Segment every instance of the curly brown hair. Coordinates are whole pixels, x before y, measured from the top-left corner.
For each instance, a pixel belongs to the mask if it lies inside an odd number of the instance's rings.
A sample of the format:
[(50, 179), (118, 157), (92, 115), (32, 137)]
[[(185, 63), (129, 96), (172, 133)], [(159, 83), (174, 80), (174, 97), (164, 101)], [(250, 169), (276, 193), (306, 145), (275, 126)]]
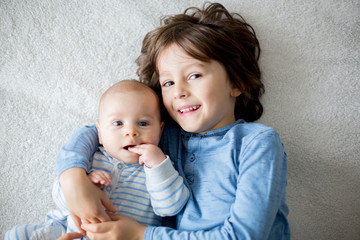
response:
[(260, 45), (253, 28), (238, 14), (229, 12), (224, 6), (218, 3), (211, 4), (205, 4), (202, 9), (193, 7), (186, 9), (184, 14), (170, 15), (163, 18), (159, 27), (149, 32), (144, 38), (140, 56), (135, 60), (139, 67), (137, 71), (140, 81), (148, 85), (156, 91), (161, 99), (161, 88), (159, 82), (159, 77), (157, 64), (159, 55), (161, 51), (172, 44), (176, 44), (186, 52), (190, 56), (196, 59), (207, 62), (211, 60), (215, 60), (222, 64), (226, 70), (230, 80), (243, 93), (237, 97), (234, 113), (236, 119), (244, 119), (245, 121), (252, 122), (260, 118), (263, 112), (263, 108), (259, 98), (264, 92), (264, 86), (261, 80), (261, 73), (258, 64), (260, 53)]

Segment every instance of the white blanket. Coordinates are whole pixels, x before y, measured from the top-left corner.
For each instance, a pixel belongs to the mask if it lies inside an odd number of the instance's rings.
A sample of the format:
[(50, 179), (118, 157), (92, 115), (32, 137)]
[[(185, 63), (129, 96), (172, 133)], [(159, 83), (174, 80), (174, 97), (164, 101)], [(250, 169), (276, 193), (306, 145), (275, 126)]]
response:
[[(18, 0), (1, 0), (0, 5), (0, 137), (1, 156), (0, 161), (0, 239), (4, 236), (5, 231), (17, 224), (43, 222), (46, 212), (55, 207), (51, 198), (51, 187), (55, 176), (55, 162), (59, 149), (74, 131), (83, 125), (96, 123), (98, 98), (105, 89), (119, 80), (127, 78), (136, 78), (136, 65), (134, 61), (139, 54), (142, 40), (148, 31), (159, 25), (160, 17), (166, 14), (180, 13), (189, 6), (202, 6), (202, 0), (175, 1), (157, 0), (148, 1), (116, 0), (97, 1), (79, 0), (75, 1), (47, 0), (28, 1)], [(261, 65), (266, 92), (263, 99), (265, 113), (260, 122), (273, 127), (280, 133), (288, 155), (288, 179), (287, 198), (291, 212), (289, 217), (293, 239), (357, 239), (360, 235), (360, 141), (359, 99), (360, 51), (360, 4), (358, 0), (309, 0), (297, 1), (221, 0), (230, 11), (240, 13), (255, 29), (262, 47)]]

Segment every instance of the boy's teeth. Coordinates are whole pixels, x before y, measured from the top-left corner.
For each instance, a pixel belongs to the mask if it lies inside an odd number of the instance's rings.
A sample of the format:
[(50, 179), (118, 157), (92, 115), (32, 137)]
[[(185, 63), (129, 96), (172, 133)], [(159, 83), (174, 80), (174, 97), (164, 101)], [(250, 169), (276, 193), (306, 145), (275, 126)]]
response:
[(186, 109), (181, 109), (180, 112), (182, 113), (190, 111), (195, 110), (199, 107), (196, 106), (192, 106), (194, 107), (184, 108)]

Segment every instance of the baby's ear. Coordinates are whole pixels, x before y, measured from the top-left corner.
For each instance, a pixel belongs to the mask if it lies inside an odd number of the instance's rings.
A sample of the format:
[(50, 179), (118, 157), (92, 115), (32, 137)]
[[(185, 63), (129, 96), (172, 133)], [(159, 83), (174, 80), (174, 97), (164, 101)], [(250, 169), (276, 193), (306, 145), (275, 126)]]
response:
[(97, 131), (98, 131), (99, 144), (102, 144), (101, 134), (100, 130), (100, 126), (99, 122), (96, 122)]

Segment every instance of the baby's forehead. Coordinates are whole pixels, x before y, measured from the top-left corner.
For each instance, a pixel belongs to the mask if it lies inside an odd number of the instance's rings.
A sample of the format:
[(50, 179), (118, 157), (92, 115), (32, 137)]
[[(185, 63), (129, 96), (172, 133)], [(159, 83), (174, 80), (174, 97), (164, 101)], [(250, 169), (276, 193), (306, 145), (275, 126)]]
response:
[(143, 94), (147, 94), (154, 95), (155, 98), (159, 98), (156, 94), (151, 88), (144, 84), (138, 81), (134, 80), (124, 80), (115, 84), (106, 90), (103, 94), (100, 100), (100, 104), (107, 96), (114, 94), (128, 93)]
[(108, 89), (104, 94), (104, 95), (108, 93), (115, 92), (128, 92), (133, 91), (137, 92), (146, 91), (152, 92), (153, 90), (144, 84), (135, 80), (124, 80), (115, 84)]
[[(155, 92), (149, 87), (142, 83), (135, 81), (124, 81), (116, 84), (109, 88), (102, 96), (99, 103), (99, 114), (105, 111), (107, 112), (112, 109), (117, 108), (141, 108), (145, 112), (151, 111), (154, 114), (157, 114), (153, 111), (160, 112), (160, 102), (159, 98)], [(121, 98), (119, 103), (119, 97)]]

